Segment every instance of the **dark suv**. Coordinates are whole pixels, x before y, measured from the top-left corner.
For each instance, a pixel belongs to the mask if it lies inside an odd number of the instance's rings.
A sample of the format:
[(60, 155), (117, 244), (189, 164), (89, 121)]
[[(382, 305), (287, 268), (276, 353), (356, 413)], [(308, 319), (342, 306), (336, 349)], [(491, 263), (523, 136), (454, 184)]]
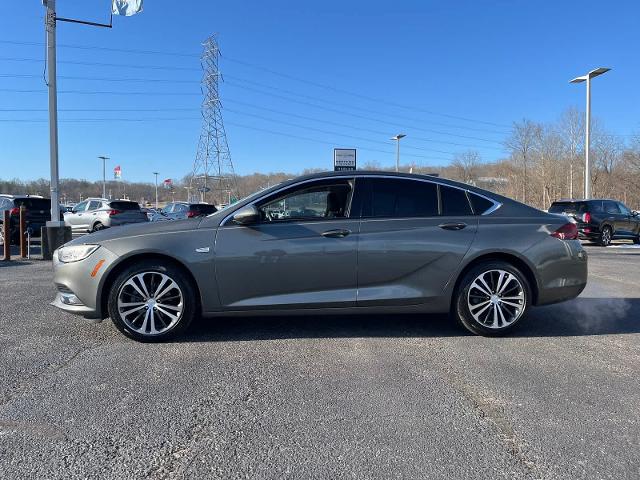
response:
[[(32, 236), (39, 237), (41, 233), (41, 229), (50, 218), (50, 210), (51, 204), (50, 199), (37, 196), (22, 195), (8, 196), (0, 196), (0, 224), (2, 224), (4, 217), (4, 211), (9, 211), (10, 215), (9, 232), (10, 230), (10, 240), (13, 245), (19, 243), (19, 218), (21, 205), (25, 207), (25, 221), (26, 227)], [(3, 231), (6, 226), (0, 225)], [(62, 221), (62, 212), (59, 217)]]
[(578, 227), (580, 238), (587, 239), (598, 243), (603, 246), (609, 245), (613, 239), (632, 239), (636, 244), (640, 243), (640, 217), (636, 211), (632, 211), (621, 202), (615, 200), (600, 199), (596, 200), (565, 200), (554, 202), (549, 209), (549, 213), (562, 214), (575, 218)]

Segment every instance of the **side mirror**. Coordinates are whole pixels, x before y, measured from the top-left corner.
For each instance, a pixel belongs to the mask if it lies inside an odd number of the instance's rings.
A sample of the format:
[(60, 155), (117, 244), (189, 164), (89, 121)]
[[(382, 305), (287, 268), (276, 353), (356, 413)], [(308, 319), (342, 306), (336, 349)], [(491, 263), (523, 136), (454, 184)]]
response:
[(632, 211), (632, 216), (635, 216), (633, 217), (640, 215), (640, 212), (639, 212), (635, 210)]
[(237, 224), (243, 225), (247, 225), (257, 223), (261, 218), (259, 210), (253, 205), (248, 205), (243, 207), (236, 212), (233, 217), (233, 222)]

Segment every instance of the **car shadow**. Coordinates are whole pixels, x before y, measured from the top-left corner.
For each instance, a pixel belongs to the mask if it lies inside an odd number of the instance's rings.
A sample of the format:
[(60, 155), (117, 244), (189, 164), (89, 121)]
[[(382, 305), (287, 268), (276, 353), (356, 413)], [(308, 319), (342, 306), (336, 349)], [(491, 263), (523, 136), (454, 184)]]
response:
[[(408, 337), (455, 337), (471, 335), (446, 315), (390, 314), (360, 314), (351, 315), (260, 316), (203, 318), (196, 322), (189, 331), (178, 340), (182, 342), (207, 342), (248, 341), (303, 338)], [(640, 307), (640, 298), (579, 298), (566, 302), (532, 309), (527, 317), (509, 333), (509, 337), (550, 337), (581, 336), (640, 333), (640, 321), (636, 313)]]

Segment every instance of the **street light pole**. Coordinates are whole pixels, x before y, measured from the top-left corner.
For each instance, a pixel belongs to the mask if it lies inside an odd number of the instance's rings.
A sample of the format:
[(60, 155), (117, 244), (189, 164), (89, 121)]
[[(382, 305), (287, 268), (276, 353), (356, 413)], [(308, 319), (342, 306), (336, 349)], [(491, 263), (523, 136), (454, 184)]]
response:
[(157, 180), (159, 172), (153, 172), (153, 173), (155, 176), (155, 208), (157, 211), (158, 207), (158, 185)]
[(47, 227), (59, 228), (64, 226), (64, 222), (59, 220), (59, 183), (58, 140), (57, 105), (57, 88), (56, 81), (57, 77), (56, 68), (56, 23), (55, 0), (47, 0), (46, 7), (47, 57), (48, 79), (49, 120), (50, 150), (50, 177), (51, 175), (50, 188), (51, 196), (50, 219), (47, 223)]
[(579, 83), (586, 82), (586, 102), (585, 135), (585, 166), (584, 189), (584, 198), (588, 200), (591, 196), (590, 161), (590, 146), (591, 124), (591, 79), (608, 72), (611, 68), (601, 67), (587, 73), (586, 75), (574, 78), (570, 83)]
[(396, 153), (396, 162), (395, 171), (399, 173), (400, 159), (400, 139), (401, 139), (407, 136), (404, 134), (397, 134), (397, 135), (391, 138), (391, 140), (395, 140), (397, 144)]
[(102, 198), (106, 198), (106, 160), (110, 159), (110, 157), (103, 156), (99, 156), (97, 157), (103, 161), (103, 189)]

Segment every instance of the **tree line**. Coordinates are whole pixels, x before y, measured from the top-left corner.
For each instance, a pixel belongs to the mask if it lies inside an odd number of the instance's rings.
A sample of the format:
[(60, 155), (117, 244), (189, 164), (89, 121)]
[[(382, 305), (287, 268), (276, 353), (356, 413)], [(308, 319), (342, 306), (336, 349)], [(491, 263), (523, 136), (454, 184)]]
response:
[[(400, 169), (406, 172), (436, 174), (493, 191), (542, 209), (547, 209), (552, 202), (561, 198), (584, 198), (584, 113), (572, 108), (564, 112), (557, 121), (545, 124), (526, 119), (513, 123), (510, 133), (504, 141), (505, 157), (495, 162), (485, 162), (477, 151), (471, 150), (459, 153), (449, 165), (431, 166), (403, 164)], [(626, 137), (607, 132), (600, 122), (596, 120), (591, 125), (590, 174), (593, 198), (612, 198), (622, 201), (633, 209), (640, 209), (640, 133)], [(236, 176), (231, 183), (233, 192), (213, 190), (204, 194), (205, 202), (218, 204), (239, 198), (297, 176), (300, 173), (272, 172)], [(144, 204), (155, 204), (155, 185), (151, 183), (115, 181), (107, 181), (107, 188), (110, 198), (128, 198)], [(61, 202), (76, 203), (86, 197), (102, 197), (102, 182), (73, 179), (60, 179)], [(199, 200), (202, 195), (194, 188), (189, 174), (169, 188), (158, 187), (159, 204), (186, 199)], [(45, 179), (30, 181), (0, 179), (0, 193), (49, 195), (49, 182)], [(394, 166), (383, 166), (373, 161), (358, 167), (370, 170), (394, 170)], [(323, 169), (306, 169), (302, 174), (316, 172)]]

